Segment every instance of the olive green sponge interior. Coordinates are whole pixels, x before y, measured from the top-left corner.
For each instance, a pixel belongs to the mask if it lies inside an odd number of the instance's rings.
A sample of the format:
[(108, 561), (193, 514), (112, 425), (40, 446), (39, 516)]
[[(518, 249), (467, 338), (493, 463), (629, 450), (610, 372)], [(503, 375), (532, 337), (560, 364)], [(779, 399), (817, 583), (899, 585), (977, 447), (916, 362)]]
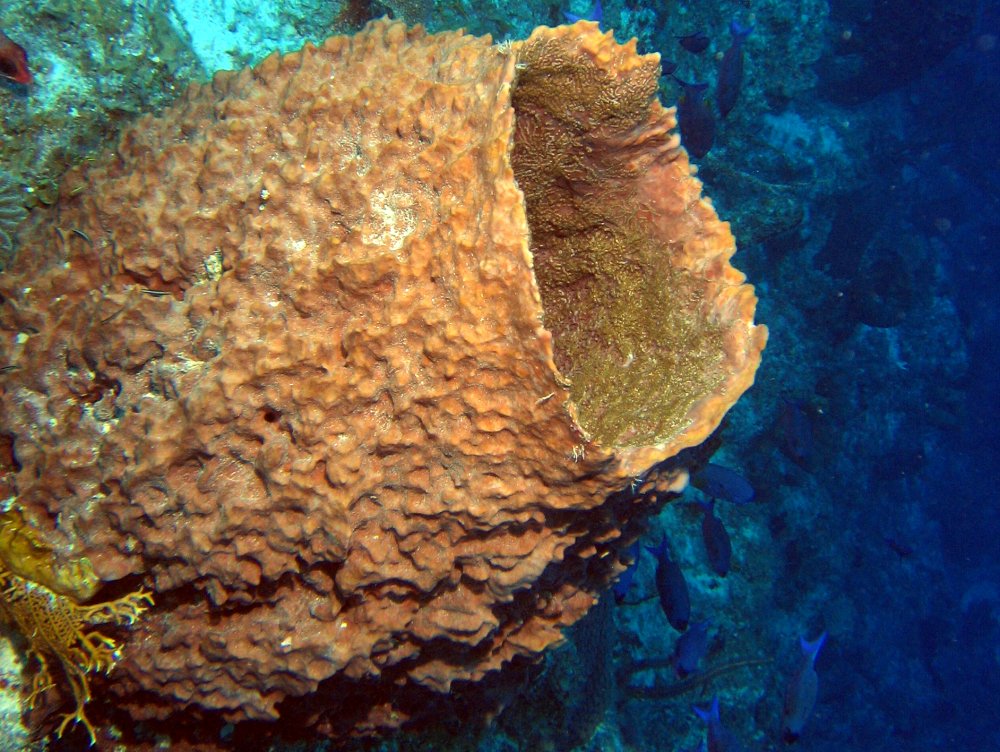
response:
[(519, 72), (512, 94), (516, 120), (512, 161), (516, 179), (525, 196), (536, 280), (540, 290), (546, 327), (553, 333), (556, 365), (568, 379), (581, 426), (598, 442), (611, 448), (664, 443), (685, 429), (691, 405), (724, 382), (722, 330), (704, 316), (705, 281), (671, 264), (672, 242), (654, 236), (636, 189), (635, 149), (627, 137), (648, 122), (660, 71), (654, 57), (623, 75), (606, 70), (567, 40), (528, 41), (519, 54)]

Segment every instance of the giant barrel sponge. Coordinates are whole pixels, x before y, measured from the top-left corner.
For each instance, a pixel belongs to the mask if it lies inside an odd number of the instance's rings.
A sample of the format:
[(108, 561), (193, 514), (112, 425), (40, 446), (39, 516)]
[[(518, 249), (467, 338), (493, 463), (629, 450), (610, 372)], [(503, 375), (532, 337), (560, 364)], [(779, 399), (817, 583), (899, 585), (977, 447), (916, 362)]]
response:
[[(0, 494), (29, 562), (0, 550), (0, 564), (23, 582), (62, 583), (62, 596), (83, 604), (125, 598), (136, 620), (116, 633), (121, 644), (111, 678), (91, 676), (89, 712), (104, 745), (108, 722), (131, 718), (210, 747), (223, 723), (266, 729), (281, 717), (334, 737), (399, 726), (469, 694), (560, 639), (615, 575), (640, 518), (687, 481), (677, 453), (704, 440), (754, 379), (767, 331), (753, 323), (756, 296), (728, 261), (736, 248), (727, 223), (719, 221), (674, 134), (675, 113), (656, 102), (658, 56), (642, 56), (589, 23), (538, 29), (525, 41), (497, 45), (459, 32), (435, 34), (380, 20), (353, 37), (338, 37), (192, 87), (174, 106), (127, 129), (116, 150), (68, 174), (57, 204), (23, 231), (20, 255), (0, 281)], [(58, 573), (86, 572), (77, 592)]]

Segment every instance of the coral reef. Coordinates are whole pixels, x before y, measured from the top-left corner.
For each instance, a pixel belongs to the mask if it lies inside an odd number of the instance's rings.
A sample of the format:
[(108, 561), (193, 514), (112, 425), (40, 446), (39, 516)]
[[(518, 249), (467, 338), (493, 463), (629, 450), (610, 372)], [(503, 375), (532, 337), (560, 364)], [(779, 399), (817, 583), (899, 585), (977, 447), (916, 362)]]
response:
[(55, 201), (60, 178), (67, 168), (106, 146), (128, 122), (175, 99), (192, 77), (204, 73), (169, 20), (170, 3), (163, 0), (137, 3), (126, 0), (53, 0), (43, 3), (15, 0), (0, 7), (0, 27), (17, 38), (27, 51), (34, 81), (26, 87), (0, 87), (0, 152), (4, 157), (4, 169), (11, 173), (21, 192), (20, 199), (29, 209)]
[(340, 37), (191, 88), (175, 106), (128, 129), (115, 152), (69, 173), (57, 204), (28, 222), (13, 272), (0, 283), (0, 495), (12, 498), (44, 548), (90, 564), (99, 583), (144, 580), (158, 603), (131, 630), (114, 678), (87, 710), (123, 725), (131, 718), (205, 746), (217, 745), (223, 722), (288, 720), (331, 736), (373, 732), (434, 716), (449, 689), (454, 704), (503, 666), (535, 657), (592, 606), (636, 534), (634, 522), (687, 481), (677, 452), (702, 442), (754, 379), (767, 331), (753, 324), (754, 292), (728, 261), (736, 248), (727, 224), (718, 220), (673, 133), (675, 114), (655, 101), (658, 63), (589, 23), (535, 31), (527, 41), (501, 45), (457, 32), (434, 35), (383, 20), (352, 37)]
[(45, 743), (40, 741), (32, 744), (30, 732), (23, 720), (23, 697), (26, 690), (22, 675), (27, 661), (16, 635), (8, 631), (0, 619), (0, 752), (35, 752), (45, 748)]

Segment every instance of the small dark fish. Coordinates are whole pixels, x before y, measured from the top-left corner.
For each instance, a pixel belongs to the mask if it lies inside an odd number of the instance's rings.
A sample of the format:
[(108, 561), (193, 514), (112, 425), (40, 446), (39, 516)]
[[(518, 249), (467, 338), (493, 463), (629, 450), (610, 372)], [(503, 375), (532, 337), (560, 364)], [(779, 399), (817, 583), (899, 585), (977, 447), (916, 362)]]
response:
[(725, 578), (731, 567), (732, 547), (730, 537), (723, 523), (714, 513), (714, 501), (707, 503), (700, 503), (704, 510), (702, 522), (702, 535), (711, 568), (718, 575)]
[(714, 143), (715, 125), (714, 115), (704, 95), (708, 87), (706, 83), (687, 83), (675, 77), (676, 81), (683, 87), (683, 92), (678, 102), (678, 120), (683, 145), (691, 156), (700, 159), (708, 153)]
[(914, 549), (911, 547), (891, 537), (884, 537), (884, 540), (887, 546), (902, 559), (909, 559), (914, 553)]
[(657, 560), (657, 567), (655, 575), (655, 580), (661, 607), (668, 621), (675, 630), (682, 632), (687, 629), (690, 618), (690, 597), (685, 578), (678, 564), (671, 559), (665, 536), (657, 547), (647, 547)]
[(563, 14), (569, 24), (582, 20), (593, 21), (599, 24), (603, 21), (603, 9), (600, 0), (594, 0), (589, 11), (586, 15), (579, 15), (568, 12), (564, 12)]
[(708, 752), (741, 752), (744, 748), (737, 738), (722, 724), (719, 710), (718, 697), (714, 696), (710, 708), (706, 710), (697, 707), (693, 708), (698, 717), (707, 724), (707, 744)]
[(677, 675), (682, 678), (696, 671), (700, 662), (707, 654), (709, 620), (693, 623), (688, 630), (678, 639), (674, 649), (673, 664)]
[(635, 542), (627, 551), (627, 555), (631, 562), (625, 570), (614, 584), (612, 589), (616, 603), (621, 604), (625, 599), (633, 581), (638, 568), (639, 554), (639, 543)]
[(784, 401), (776, 424), (778, 445), (783, 454), (801, 467), (807, 470), (814, 451), (814, 441), (811, 420), (798, 402), (790, 401)]
[(696, 54), (700, 54), (706, 50), (710, 43), (709, 37), (703, 31), (699, 31), (688, 35), (678, 37), (679, 42), (682, 47), (689, 52)]
[(738, 505), (747, 504), (753, 500), (755, 493), (753, 488), (747, 480), (738, 473), (728, 468), (709, 462), (691, 477), (691, 485), (701, 491), (707, 496), (714, 499), (719, 499)]
[(678, 66), (676, 62), (668, 60), (661, 60), (661, 67), (662, 75), (666, 76), (670, 76), (677, 70)]
[(720, 64), (717, 89), (717, 102), (720, 115), (725, 118), (733, 108), (739, 96), (743, 77), (743, 44), (754, 27), (743, 27), (735, 21), (731, 21), (730, 29), (733, 39)]
[(93, 248), (93, 241), (84, 231), (77, 228), (71, 228), (71, 232), (78, 237), (82, 239), (89, 245)]
[(782, 718), (783, 742), (792, 743), (799, 738), (806, 722), (814, 707), (818, 692), (818, 676), (815, 670), (815, 659), (826, 639), (825, 631), (815, 641), (811, 642), (800, 636), (801, 659), (797, 669), (790, 679), (785, 696)]
[(33, 78), (28, 66), (27, 54), (24, 48), (14, 42), (0, 30), (0, 77), (25, 85), (32, 83)]

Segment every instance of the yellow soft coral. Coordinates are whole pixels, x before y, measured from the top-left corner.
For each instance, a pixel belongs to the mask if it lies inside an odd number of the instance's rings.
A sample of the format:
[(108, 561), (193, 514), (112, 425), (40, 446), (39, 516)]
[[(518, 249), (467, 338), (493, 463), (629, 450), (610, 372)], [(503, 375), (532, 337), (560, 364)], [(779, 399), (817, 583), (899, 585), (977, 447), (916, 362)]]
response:
[[(59, 736), (71, 722), (80, 722), (87, 728), (92, 744), (96, 744), (96, 732), (84, 713), (85, 704), (91, 699), (87, 674), (94, 671), (109, 673), (120, 656), (118, 642), (97, 631), (84, 631), (90, 626), (104, 623), (133, 624), (153, 601), (150, 593), (140, 590), (113, 601), (82, 606), (71, 594), (74, 590), (92, 592), (95, 588), (90, 562), (82, 558), (68, 568), (57, 565), (51, 551), (40, 542), (18, 511), (0, 513), (0, 612), (28, 641), (31, 653), (39, 662), (40, 670), (34, 677), (27, 703), (29, 710), (41, 694), (54, 686), (49, 665), (50, 658), (57, 658), (73, 693), (76, 704), (75, 711), (64, 715), (58, 730)], [(74, 582), (77, 587), (61, 587), (61, 593), (52, 588)], [(89, 573), (90, 577), (77, 578), (82, 573)], [(34, 577), (22, 576), (29, 571)], [(46, 552), (49, 564), (44, 565)], [(66, 572), (74, 575), (67, 580)]]
[(67, 561), (59, 560), (53, 554), (52, 549), (41, 541), (34, 529), (26, 520), (21, 510), (15, 506), (0, 512), (0, 567), (20, 577), (42, 585), (57, 594), (72, 598), (76, 602), (84, 602), (94, 596), (100, 583), (86, 557), (77, 557)]

